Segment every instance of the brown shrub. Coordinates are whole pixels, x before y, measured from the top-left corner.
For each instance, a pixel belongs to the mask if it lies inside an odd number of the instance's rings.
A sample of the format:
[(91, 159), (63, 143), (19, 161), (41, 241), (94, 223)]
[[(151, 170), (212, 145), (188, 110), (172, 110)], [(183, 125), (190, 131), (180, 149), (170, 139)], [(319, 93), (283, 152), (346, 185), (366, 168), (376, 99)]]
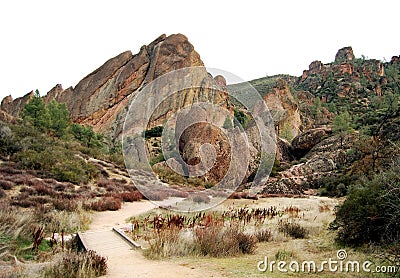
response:
[(60, 191), (62, 192), (66, 190), (67, 189), (67, 185), (62, 183), (57, 183), (53, 185), (53, 189), (56, 191)]
[(121, 199), (124, 202), (132, 202), (141, 200), (143, 198), (142, 194), (138, 191), (133, 191), (131, 192), (126, 192), (114, 194), (114, 197)]
[(288, 235), (294, 238), (300, 239), (305, 238), (308, 236), (308, 230), (299, 224), (295, 222), (289, 221), (280, 221), (279, 224), (279, 231), (285, 233), (283, 234)]
[(132, 191), (136, 191), (137, 190), (136, 186), (132, 183), (128, 183), (130, 184), (124, 184), (122, 188), (124, 191), (130, 191), (128, 192)]
[(180, 198), (187, 198), (189, 195), (189, 193), (185, 191), (177, 190), (173, 190), (171, 194), (171, 196), (177, 197)]
[(270, 230), (268, 229), (261, 229), (263, 230), (258, 230), (255, 234), (256, 239), (257, 237), (258, 242), (268, 242), (272, 240), (272, 234)]
[(22, 174), (23, 172), (23, 171), (10, 166), (3, 166), (0, 168), (0, 172), (3, 173), (10, 175), (15, 174)]
[(51, 188), (46, 185), (41, 184), (39, 185), (34, 185), (33, 187), (35, 190), (37, 195), (43, 196), (45, 195), (52, 196), (56, 196), (57, 194), (58, 193)]
[(52, 200), (52, 203), (55, 209), (62, 211), (67, 211), (72, 212), (77, 210), (78, 208), (78, 204), (75, 200), (71, 200), (65, 199), (57, 198)]
[(69, 251), (63, 254), (61, 261), (53, 264), (45, 270), (44, 277), (62, 277), (66, 278), (85, 277), (97, 277), (105, 275), (107, 271), (107, 259), (99, 255), (94, 251), (91, 250), (87, 252), (75, 252)]
[(200, 253), (205, 256), (210, 255), (208, 256), (217, 257), (234, 256), (236, 255), (253, 253), (256, 247), (256, 238), (253, 236), (245, 234), (235, 225), (225, 228), (220, 225), (213, 225), (206, 228), (198, 229), (195, 230), (196, 240)]
[(255, 236), (246, 234), (242, 232), (240, 232), (236, 235), (240, 251), (244, 254), (253, 254), (256, 248), (256, 244), (257, 240)]
[(169, 194), (165, 191), (148, 191), (144, 193), (144, 198), (142, 199), (157, 201), (161, 201), (168, 198), (169, 196)]
[(20, 193), (20, 194), (12, 198), (11, 205), (15, 206), (24, 207), (22, 208), (34, 207), (38, 205), (36, 202), (30, 199), (28, 194), (25, 191), (24, 193)]
[(233, 192), (229, 197), (229, 199), (241, 199), (246, 197), (247, 195), (247, 193), (243, 192)]
[(103, 198), (90, 204), (90, 209), (97, 211), (106, 211), (108, 210), (113, 211), (121, 209), (122, 203), (121, 199), (116, 198), (112, 197), (106, 197), (104, 198)]
[(9, 190), (13, 188), (14, 184), (13, 182), (5, 180), (0, 180), (0, 188), (4, 189), (5, 190)]
[(197, 194), (195, 194), (192, 198), (193, 202), (198, 203), (208, 203), (210, 202), (210, 198), (205, 194), (199, 193)]
[(30, 187), (24, 186), (20, 189), (21, 194), (22, 193), (26, 193), (28, 195), (34, 195), (36, 192), (36, 190)]
[(51, 201), (49, 197), (47, 196), (31, 196), (30, 195), (29, 200), (35, 203), (35, 206), (40, 205), (42, 205), (50, 202)]
[(18, 175), (13, 175), (12, 178), (15, 184), (18, 185), (27, 185), (29, 181), (32, 177), (24, 174), (16, 174)]
[(250, 195), (246, 192), (233, 192), (229, 197), (229, 199), (245, 199), (258, 200), (258, 196), (256, 195)]
[(27, 184), (30, 186), (45, 186), (45, 183), (41, 180), (40, 180), (37, 178), (33, 178), (29, 180)]

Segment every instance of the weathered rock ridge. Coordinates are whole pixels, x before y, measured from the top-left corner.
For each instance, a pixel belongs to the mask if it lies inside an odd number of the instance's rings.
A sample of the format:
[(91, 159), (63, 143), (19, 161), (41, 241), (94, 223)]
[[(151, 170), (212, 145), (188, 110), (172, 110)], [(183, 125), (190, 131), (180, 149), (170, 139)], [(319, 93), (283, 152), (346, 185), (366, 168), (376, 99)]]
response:
[[(85, 77), (74, 87), (70, 87), (64, 90), (60, 84), (56, 85), (44, 98), (47, 103), (53, 100), (61, 103), (65, 103), (70, 112), (73, 121), (82, 124), (93, 126), (95, 130), (108, 134), (113, 138), (119, 137), (122, 131), (123, 122), (130, 102), (140, 89), (160, 76), (171, 71), (187, 67), (204, 67), (199, 54), (195, 51), (193, 46), (184, 35), (177, 34), (169, 36), (163, 35), (148, 45), (141, 48), (138, 54), (134, 55), (128, 50), (107, 61), (100, 67)], [(177, 94), (162, 105), (158, 110), (160, 115), (155, 115), (152, 119), (158, 123), (162, 122), (167, 115), (161, 112), (166, 109), (175, 110), (189, 104), (194, 100), (194, 94), (199, 93), (199, 89), (189, 92), (182, 92)], [(16, 118), (32, 96), (32, 92), (25, 96), (14, 100), (9, 96), (2, 101), (1, 109)], [(226, 82), (220, 78), (215, 81), (204, 70), (203, 84), (213, 83), (213, 85)], [(227, 102), (227, 94), (222, 92), (214, 95), (215, 103)], [(210, 91), (203, 85), (203, 97)]]

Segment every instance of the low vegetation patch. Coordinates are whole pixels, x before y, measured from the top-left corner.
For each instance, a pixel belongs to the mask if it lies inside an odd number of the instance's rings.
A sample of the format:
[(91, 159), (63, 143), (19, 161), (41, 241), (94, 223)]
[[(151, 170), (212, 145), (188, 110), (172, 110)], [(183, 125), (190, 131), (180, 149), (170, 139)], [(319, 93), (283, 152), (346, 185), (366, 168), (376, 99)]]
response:
[[(134, 240), (140, 240), (147, 248), (144, 254), (151, 258), (190, 256), (221, 257), (239, 256), (245, 254), (253, 254), (255, 251), (259, 242), (268, 242), (273, 240), (274, 235), (270, 228), (268, 228), (269, 223), (278, 223), (276, 219), (295, 219), (299, 217), (300, 209), (291, 206), (279, 211), (276, 207), (258, 208), (252, 208), (244, 207), (206, 213), (176, 214), (168, 214), (158, 213), (131, 219), (132, 229), (128, 232)], [(307, 235), (307, 231), (299, 226), (291, 225), (284, 230), (278, 230), (285, 236), (303, 238)]]
[(75, 278), (98, 277), (105, 275), (107, 271), (107, 259), (99, 255), (91, 250), (87, 252), (68, 251), (61, 254), (61, 258), (55, 263), (46, 268), (43, 275), (45, 277), (56, 277)]

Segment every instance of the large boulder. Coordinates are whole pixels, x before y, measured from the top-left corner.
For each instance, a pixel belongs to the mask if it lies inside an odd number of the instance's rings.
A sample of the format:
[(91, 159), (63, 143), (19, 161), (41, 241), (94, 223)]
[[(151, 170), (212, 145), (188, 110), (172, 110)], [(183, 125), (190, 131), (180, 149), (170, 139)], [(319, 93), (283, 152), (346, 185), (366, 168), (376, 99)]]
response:
[(308, 152), (316, 145), (320, 142), (321, 142), (323, 138), (331, 134), (331, 128), (321, 127), (320, 128), (316, 128), (308, 130), (307, 131), (300, 134), (293, 139), (292, 143), (292, 147), (294, 155), (298, 158), (302, 157)]
[(282, 138), (278, 138), (277, 141), (277, 150), (276, 159), (282, 163), (283, 162), (289, 162), (293, 160), (294, 160), (293, 149), (291, 143), (286, 140)]

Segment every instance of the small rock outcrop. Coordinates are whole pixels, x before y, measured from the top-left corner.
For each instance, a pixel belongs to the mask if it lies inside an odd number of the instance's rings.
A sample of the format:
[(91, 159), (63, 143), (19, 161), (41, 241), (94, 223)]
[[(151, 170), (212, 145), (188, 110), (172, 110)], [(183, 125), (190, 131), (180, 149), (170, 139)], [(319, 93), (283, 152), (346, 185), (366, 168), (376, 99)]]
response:
[(335, 62), (338, 63), (353, 61), (355, 58), (352, 47), (348, 46), (350, 47), (345, 47), (339, 50), (335, 56)]

